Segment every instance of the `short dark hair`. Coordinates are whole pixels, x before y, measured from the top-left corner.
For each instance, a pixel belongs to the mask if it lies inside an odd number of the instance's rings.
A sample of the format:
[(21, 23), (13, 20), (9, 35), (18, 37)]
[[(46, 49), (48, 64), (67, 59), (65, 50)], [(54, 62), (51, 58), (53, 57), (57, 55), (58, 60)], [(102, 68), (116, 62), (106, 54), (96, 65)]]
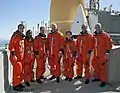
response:
[(28, 31), (27, 29), (26, 35), (28, 35), (28, 33), (32, 33), (33, 32), (29, 29)]
[(66, 31), (66, 34), (69, 33), (72, 35), (72, 32), (70, 31)]
[(43, 25), (42, 27), (41, 25), (40, 30), (45, 27)]
[(21, 25), (24, 29), (24, 25), (23, 24), (19, 24), (18, 27), (18, 29)]

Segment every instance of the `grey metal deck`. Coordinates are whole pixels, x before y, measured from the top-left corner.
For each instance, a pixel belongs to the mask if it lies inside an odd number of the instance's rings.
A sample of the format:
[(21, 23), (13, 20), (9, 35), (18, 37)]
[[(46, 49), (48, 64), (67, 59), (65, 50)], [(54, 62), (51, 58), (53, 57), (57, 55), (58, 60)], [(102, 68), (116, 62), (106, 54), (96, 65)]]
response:
[(31, 86), (30, 87), (26, 87), (24, 91), (25, 92), (16, 92), (12, 90), (12, 89), (7, 92), (8, 93), (120, 93), (120, 86), (119, 84), (107, 85), (106, 87), (102, 88), (99, 87), (99, 82), (93, 83), (92, 81), (90, 84), (86, 85), (83, 83), (83, 80), (73, 80), (72, 82), (66, 81), (62, 81), (59, 83), (54, 82), (56, 81), (52, 81), (46, 80), (48, 81), (44, 81), (43, 84), (31, 83)]

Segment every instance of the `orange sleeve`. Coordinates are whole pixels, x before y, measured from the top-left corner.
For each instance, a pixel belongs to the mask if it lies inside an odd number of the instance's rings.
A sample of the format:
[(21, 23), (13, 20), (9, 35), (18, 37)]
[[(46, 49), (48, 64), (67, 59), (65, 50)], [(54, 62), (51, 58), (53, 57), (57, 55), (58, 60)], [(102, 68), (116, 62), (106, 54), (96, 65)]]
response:
[(47, 37), (46, 40), (46, 51), (49, 50), (49, 41)]
[(64, 37), (61, 37), (61, 41), (59, 42), (61, 42), (60, 49), (64, 49), (64, 45), (65, 41)]
[(77, 53), (77, 48), (74, 40), (73, 43), (73, 57), (76, 57)]
[(50, 42), (49, 40), (50, 36), (50, 32), (47, 36), (47, 48), (49, 51)]
[(13, 35), (15, 34), (13, 34), (10, 40), (9, 44), (9, 48), (10, 52), (15, 51), (15, 48), (16, 36)]
[(38, 39), (39, 38), (35, 37), (34, 42), (34, 51), (38, 51), (38, 43), (39, 45)]
[(76, 44), (76, 42), (74, 40), (73, 43), (74, 51), (77, 51), (78, 50)]
[(88, 40), (89, 46), (89, 50), (93, 50), (93, 39), (92, 35), (90, 35)]
[(60, 35), (60, 40), (58, 42), (60, 41), (60, 47), (59, 51), (63, 52), (61, 53), (64, 54), (65, 50), (64, 51), (65, 41), (64, 37), (61, 37)]
[(24, 43), (24, 50), (26, 51), (27, 50), (26, 47), (28, 47), (27, 44), (28, 42), (25, 38)]
[(60, 42), (60, 49), (63, 48), (64, 41), (64, 37), (63, 36), (59, 34), (59, 41), (57, 42)]
[(95, 37), (93, 35), (92, 39), (93, 37), (92, 45), (93, 50), (95, 46)]
[(77, 51), (79, 50), (79, 37), (77, 37), (77, 39), (75, 43)]
[(106, 50), (111, 50), (112, 46), (112, 41), (111, 37), (107, 34), (106, 35)]

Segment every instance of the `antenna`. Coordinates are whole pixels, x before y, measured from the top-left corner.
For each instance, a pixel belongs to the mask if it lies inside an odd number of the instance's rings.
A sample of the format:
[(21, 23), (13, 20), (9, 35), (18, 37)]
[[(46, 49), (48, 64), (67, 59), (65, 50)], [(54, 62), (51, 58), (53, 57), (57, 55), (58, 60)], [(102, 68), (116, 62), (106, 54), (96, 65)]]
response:
[(89, 2), (89, 6), (90, 12), (91, 10), (94, 14), (98, 14), (98, 13), (100, 6), (99, 0), (90, 0)]

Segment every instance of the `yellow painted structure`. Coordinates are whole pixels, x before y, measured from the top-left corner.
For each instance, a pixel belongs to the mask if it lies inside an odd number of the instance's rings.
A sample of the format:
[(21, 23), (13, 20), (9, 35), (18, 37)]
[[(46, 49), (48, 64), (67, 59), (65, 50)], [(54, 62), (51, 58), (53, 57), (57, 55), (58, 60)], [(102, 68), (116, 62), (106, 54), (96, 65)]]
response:
[(51, 0), (50, 11), (50, 22), (52, 23), (56, 23), (58, 26), (61, 32), (63, 32), (65, 35), (66, 30), (69, 30), (74, 19), (78, 6), (80, 3), (83, 7), (85, 13), (86, 9), (85, 11), (85, 5), (83, 0)]

